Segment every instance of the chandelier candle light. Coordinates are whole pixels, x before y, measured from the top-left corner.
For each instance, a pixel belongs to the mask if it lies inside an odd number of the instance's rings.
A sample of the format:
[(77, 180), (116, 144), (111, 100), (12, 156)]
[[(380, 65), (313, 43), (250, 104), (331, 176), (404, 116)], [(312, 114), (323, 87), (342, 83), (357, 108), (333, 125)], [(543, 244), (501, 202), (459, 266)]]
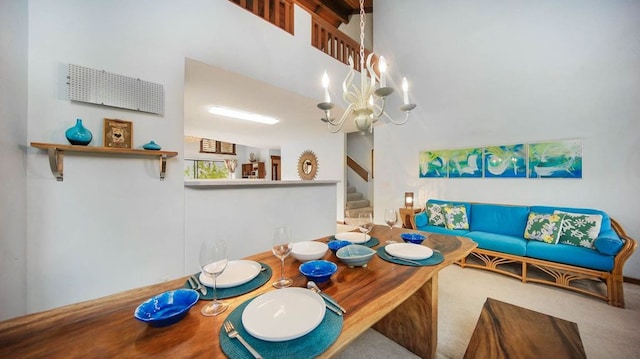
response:
[[(349, 104), (339, 121), (330, 118), (330, 110), (335, 106), (331, 101), (329, 93), (329, 77), (325, 71), (322, 78), (322, 85), (324, 89), (324, 101), (316, 106), (325, 112), (325, 117), (321, 120), (327, 123), (329, 131), (333, 133), (340, 131), (347, 117), (353, 114), (356, 127), (363, 134), (373, 131), (373, 124), (384, 115), (392, 124), (401, 125), (407, 122), (411, 110), (415, 108), (416, 104), (409, 103), (408, 90), (408, 83), (405, 76), (402, 81), (403, 102), (399, 109), (406, 113), (403, 121), (394, 121), (385, 111), (385, 98), (393, 93), (394, 89), (386, 86), (386, 75), (387, 65), (384, 57), (380, 56), (378, 63), (379, 77), (374, 70), (372, 62), (373, 52), (366, 59), (366, 67), (365, 67), (364, 44), (364, 27), (365, 23), (364, 0), (360, 0), (360, 58), (361, 80), (360, 89), (353, 84), (354, 72), (354, 63), (353, 58), (349, 56), (349, 71), (343, 82), (343, 100)], [(380, 87), (376, 88), (377, 81)]]

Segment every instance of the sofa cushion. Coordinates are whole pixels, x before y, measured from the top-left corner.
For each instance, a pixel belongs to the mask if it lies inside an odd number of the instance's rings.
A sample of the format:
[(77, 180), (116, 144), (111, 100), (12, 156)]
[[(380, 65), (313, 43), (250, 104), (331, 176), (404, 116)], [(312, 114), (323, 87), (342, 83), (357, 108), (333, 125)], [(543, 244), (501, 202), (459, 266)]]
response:
[(601, 232), (605, 231), (612, 230), (611, 222), (610, 218), (606, 212), (600, 210), (584, 208), (557, 207), (550, 206), (532, 206), (529, 210), (539, 213), (553, 213), (557, 210), (564, 212), (574, 213), (581, 214), (597, 214), (602, 216), (601, 228)]
[(562, 220), (565, 216), (561, 214), (540, 214), (533, 212), (531, 212), (528, 217), (527, 224), (524, 234), (524, 238), (534, 240), (542, 241), (546, 243), (554, 244), (558, 243), (561, 227)]
[(426, 210), (428, 218), (429, 225), (439, 226), (444, 227), (445, 223), (444, 211), (442, 205), (434, 203), (427, 203)]
[(419, 229), (417, 230), (423, 231), (441, 234), (459, 236), (466, 236), (469, 232), (468, 230), (464, 230), (460, 229), (456, 230), (448, 229), (446, 227), (434, 226), (427, 225), (425, 226), (416, 228)]
[(471, 204), (472, 217), (470, 222), (472, 231), (480, 231), (522, 237), (525, 229), (529, 212), (529, 208), (525, 206), (493, 205), (494, 204)]
[(528, 241), (526, 250), (528, 257), (540, 259), (554, 262), (567, 264), (596, 270), (611, 271), (614, 265), (614, 256), (606, 255), (594, 250), (582, 247), (573, 246), (560, 243), (554, 245), (536, 241)]
[(469, 224), (466, 207), (463, 205), (447, 205), (443, 206), (445, 217), (445, 224), (447, 229), (469, 229)]
[(598, 214), (578, 214), (556, 210), (554, 213), (564, 214), (562, 221), (560, 237), (559, 242), (565, 244), (580, 246), (587, 248), (593, 248), (593, 243), (599, 234), (602, 220), (602, 216)]
[(465, 206), (468, 220), (470, 224), (470, 222), (472, 218), (471, 209), (471, 205), (469, 202), (451, 201), (447, 201), (434, 199), (430, 199), (427, 201), (427, 205), (430, 203), (434, 204), (445, 205), (461, 205)]
[(500, 252), (520, 256), (525, 256), (527, 249), (527, 241), (519, 236), (518, 237), (492, 233), (475, 231), (472, 231), (464, 235), (478, 243), (478, 248)]
[(429, 224), (428, 217), (426, 212), (421, 212), (417, 214), (416, 214), (414, 218), (415, 224), (418, 229), (420, 229), (420, 228), (428, 225)]
[(600, 233), (599, 237), (594, 241), (594, 245), (595, 249), (601, 253), (606, 255), (610, 255), (614, 256), (618, 254), (624, 245), (625, 241), (619, 237), (617, 233), (613, 230), (608, 230)]

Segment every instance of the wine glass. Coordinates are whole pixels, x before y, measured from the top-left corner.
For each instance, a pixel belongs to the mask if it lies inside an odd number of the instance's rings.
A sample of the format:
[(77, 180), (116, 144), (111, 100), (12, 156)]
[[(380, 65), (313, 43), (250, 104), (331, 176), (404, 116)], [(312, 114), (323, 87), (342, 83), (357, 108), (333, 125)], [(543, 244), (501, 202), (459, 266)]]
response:
[(216, 283), (216, 279), (225, 269), (228, 263), (227, 250), (227, 243), (223, 240), (210, 240), (202, 243), (200, 249), (199, 261), (203, 273), (213, 279), (213, 301), (201, 309), (201, 313), (205, 316), (216, 316), (223, 312), (228, 308), (228, 304), (217, 300)]
[(291, 286), (293, 280), (289, 278), (285, 278), (284, 273), (284, 262), (286, 257), (291, 253), (293, 244), (292, 239), (291, 232), (288, 227), (279, 227), (275, 229), (273, 237), (272, 250), (273, 254), (281, 260), (281, 278), (271, 284), (277, 289), (284, 288)]
[(366, 242), (367, 238), (367, 234), (372, 230), (373, 226), (372, 215), (369, 211), (365, 213), (360, 213), (359, 215), (358, 226), (359, 230), (363, 233), (365, 242)]
[(395, 210), (391, 209), (386, 209), (385, 212), (384, 217), (385, 223), (389, 226), (390, 230), (389, 243), (393, 243), (394, 242), (392, 239), (393, 227), (397, 222), (397, 214)]

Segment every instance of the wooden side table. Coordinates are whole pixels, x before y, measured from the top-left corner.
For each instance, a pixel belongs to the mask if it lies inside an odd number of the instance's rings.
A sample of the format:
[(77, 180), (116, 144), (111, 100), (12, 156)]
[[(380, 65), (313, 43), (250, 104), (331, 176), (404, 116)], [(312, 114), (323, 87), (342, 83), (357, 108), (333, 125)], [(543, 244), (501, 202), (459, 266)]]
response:
[(410, 220), (411, 216), (422, 211), (422, 209), (420, 208), (408, 208), (402, 207), (400, 208), (399, 209), (400, 219), (402, 223), (402, 228), (412, 229), (411, 222)]

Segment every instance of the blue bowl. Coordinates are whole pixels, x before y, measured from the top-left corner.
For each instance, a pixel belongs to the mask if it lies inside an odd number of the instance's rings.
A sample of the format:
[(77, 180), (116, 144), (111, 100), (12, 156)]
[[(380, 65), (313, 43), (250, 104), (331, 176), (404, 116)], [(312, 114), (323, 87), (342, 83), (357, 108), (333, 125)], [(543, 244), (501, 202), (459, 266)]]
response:
[(376, 251), (366, 246), (362, 245), (353, 245), (351, 246), (343, 247), (336, 252), (336, 256), (345, 264), (350, 267), (366, 267), (368, 263), (376, 252)]
[(191, 307), (198, 301), (199, 297), (198, 293), (194, 290), (190, 289), (177, 289), (179, 290), (168, 291), (160, 294), (149, 299), (138, 306), (134, 313), (135, 318), (152, 326), (157, 327), (167, 326), (176, 323), (185, 317)]
[(335, 253), (341, 248), (349, 245), (353, 243), (348, 241), (342, 240), (333, 240), (327, 243), (330, 250)]
[(328, 281), (333, 274), (337, 271), (337, 265), (332, 262), (324, 260), (313, 260), (304, 263), (300, 265), (299, 270), (308, 280), (313, 281), (317, 283), (322, 283)]
[(405, 242), (417, 244), (421, 244), (426, 238), (424, 235), (416, 233), (402, 233), (400, 236)]

